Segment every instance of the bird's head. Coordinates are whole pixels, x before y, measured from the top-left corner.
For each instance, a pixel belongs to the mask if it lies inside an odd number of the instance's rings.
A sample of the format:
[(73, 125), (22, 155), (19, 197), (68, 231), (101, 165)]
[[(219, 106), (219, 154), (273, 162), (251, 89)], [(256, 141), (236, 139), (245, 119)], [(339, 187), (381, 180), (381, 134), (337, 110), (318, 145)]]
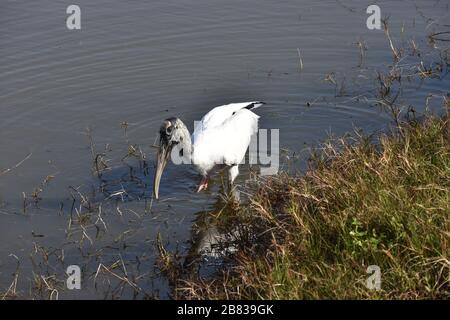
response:
[(190, 153), (191, 149), (191, 141), (189, 131), (181, 120), (173, 117), (165, 120), (161, 126), (159, 132), (159, 144), (156, 159), (156, 167), (154, 180), (153, 192), (156, 199), (158, 199), (160, 181), (162, 174), (172, 152), (172, 150), (175, 146), (179, 147), (179, 152), (182, 157), (184, 152)]

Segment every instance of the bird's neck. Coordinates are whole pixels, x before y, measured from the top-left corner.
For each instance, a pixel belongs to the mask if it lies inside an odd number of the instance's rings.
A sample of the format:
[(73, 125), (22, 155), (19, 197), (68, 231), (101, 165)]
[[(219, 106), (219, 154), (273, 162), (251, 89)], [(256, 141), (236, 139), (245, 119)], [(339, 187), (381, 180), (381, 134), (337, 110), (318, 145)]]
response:
[(185, 124), (180, 121), (181, 138), (179, 143), (180, 143), (181, 148), (183, 148), (185, 154), (187, 155), (187, 154), (191, 155), (193, 151), (193, 146), (191, 138), (191, 135)]

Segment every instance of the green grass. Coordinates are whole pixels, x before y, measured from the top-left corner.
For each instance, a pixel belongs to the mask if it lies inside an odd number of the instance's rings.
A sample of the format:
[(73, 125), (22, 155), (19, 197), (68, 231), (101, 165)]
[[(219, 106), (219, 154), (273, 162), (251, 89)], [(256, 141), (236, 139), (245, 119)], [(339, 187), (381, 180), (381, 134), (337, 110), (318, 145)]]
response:
[[(364, 137), (359, 137), (354, 141), (340, 140), (325, 144), (321, 150), (312, 156), (309, 170), (303, 175), (293, 176), (283, 173), (277, 176), (261, 179), (256, 190), (251, 194), (249, 204), (239, 207), (234, 214), (236, 224), (248, 226), (256, 238), (242, 246), (238, 253), (230, 257), (226, 267), (213, 279), (195, 279), (181, 282), (176, 292), (186, 298), (273, 299), (450, 299), (449, 283), (450, 165), (450, 119), (430, 118), (423, 122), (406, 124), (399, 133), (380, 136), (375, 143)], [(371, 290), (366, 287), (368, 265), (378, 265), (381, 270), (381, 290)]]

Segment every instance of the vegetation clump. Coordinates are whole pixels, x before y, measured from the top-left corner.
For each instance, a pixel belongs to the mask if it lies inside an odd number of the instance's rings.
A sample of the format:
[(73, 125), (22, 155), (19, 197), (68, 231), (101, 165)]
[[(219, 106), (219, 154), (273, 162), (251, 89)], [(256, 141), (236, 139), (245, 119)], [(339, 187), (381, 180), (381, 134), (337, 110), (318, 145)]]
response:
[[(234, 216), (236, 224), (248, 226), (255, 239), (240, 247), (239, 251), (228, 258), (229, 263), (212, 279), (181, 280), (176, 290), (179, 296), (196, 299), (375, 299), (450, 299), (449, 223), (450, 205), (450, 118), (429, 117), (425, 121), (408, 123), (395, 133), (380, 135), (375, 142), (359, 135), (355, 140), (343, 139), (328, 143), (311, 157), (309, 168), (305, 174), (294, 176), (283, 173), (259, 181), (257, 190), (251, 194), (249, 204), (241, 206)], [(377, 265), (381, 271), (381, 290), (369, 290), (365, 283), (370, 275), (366, 272), (369, 265)]]

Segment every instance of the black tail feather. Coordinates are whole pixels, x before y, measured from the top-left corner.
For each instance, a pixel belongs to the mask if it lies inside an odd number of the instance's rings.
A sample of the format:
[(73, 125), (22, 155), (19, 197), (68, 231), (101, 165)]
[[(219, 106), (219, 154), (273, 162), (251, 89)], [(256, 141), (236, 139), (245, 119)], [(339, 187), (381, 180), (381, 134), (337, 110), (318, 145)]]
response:
[(253, 102), (247, 106), (245, 108), (249, 110), (255, 109), (261, 106), (262, 105), (267, 104), (264, 102), (260, 101), (256, 101), (254, 102)]

